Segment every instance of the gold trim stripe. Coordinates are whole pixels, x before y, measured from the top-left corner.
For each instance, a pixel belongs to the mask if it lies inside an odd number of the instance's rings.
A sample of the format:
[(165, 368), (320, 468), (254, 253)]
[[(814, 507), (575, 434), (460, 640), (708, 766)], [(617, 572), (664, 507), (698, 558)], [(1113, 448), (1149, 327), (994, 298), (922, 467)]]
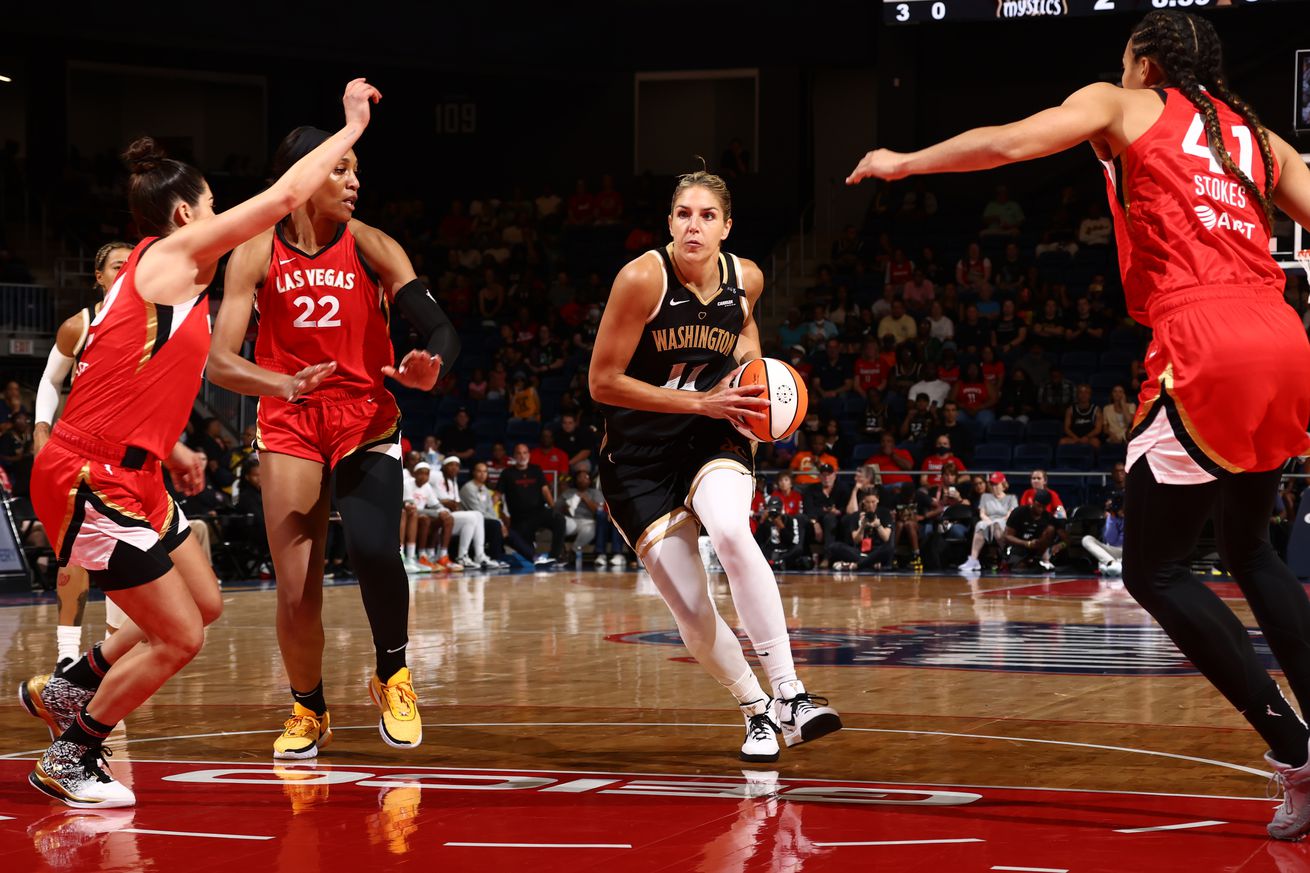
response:
[(1173, 392), (1174, 382), (1173, 368), (1171, 362), (1165, 368), (1161, 375), (1161, 382), (1162, 390), (1168, 390), (1173, 404), (1186, 431), (1199, 450), (1215, 463), (1230, 473), (1243, 473), (1245, 469), (1230, 462), (1212, 448), (1200, 434), (1178, 396)]
[(695, 516), (684, 507), (679, 507), (648, 525), (633, 548), (639, 559), (643, 560), (651, 548), (691, 521), (696, 521)]
[(158, 331), (158, 319), (156, 305), (149, 301), (143, 300), (146, 310), (147, 317), (146, 324), (146, 337), (141, 357), (135, 372), (139, 374), (149, 361), (153, 353)]
[(352, 455), (363, 447), (382, 441), (395, 434), (398, 429), (400, 419), (398, 416), (393, 423), (386, 431), (374, 436), (366, 438), (360, 442), (348, 452), (341, 456), (342, 460)]
[(696, 474), (693, 479), (686, 498), (684, 504), (687, 509), (694, 512), (692, 505), (695, 494), (704, 477), (709, 473), (719, 469), (735, 469), (748, 477), (752, 475), (742, 462), (728, 458), (718, 458), (706, 463)]
[(63, 521), (54, 545), (55, 556), (62, 554), (64, 540), (66, 536), (74, 514), (77, 496), (82, 484), (89, 482), (90, 464), (86, 463), (82, 467), (73, 485), (69, 490)]

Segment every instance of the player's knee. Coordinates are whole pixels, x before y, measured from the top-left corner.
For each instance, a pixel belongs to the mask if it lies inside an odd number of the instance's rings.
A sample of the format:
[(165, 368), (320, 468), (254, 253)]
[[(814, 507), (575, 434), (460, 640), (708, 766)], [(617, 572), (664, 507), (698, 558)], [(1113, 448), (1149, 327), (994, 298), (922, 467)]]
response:
[(206, 597), (197, 601), (202, 623), (206, 626), (212, 624), (220, 618), (223, 612), (223, 603), (221, 595), (216, 589), (212, 597)]

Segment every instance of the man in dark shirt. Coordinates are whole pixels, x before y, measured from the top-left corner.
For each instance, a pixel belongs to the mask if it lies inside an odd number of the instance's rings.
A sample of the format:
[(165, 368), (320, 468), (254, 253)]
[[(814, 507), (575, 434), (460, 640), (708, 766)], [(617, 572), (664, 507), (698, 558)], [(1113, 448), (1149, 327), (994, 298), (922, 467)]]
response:
[(830, 338), (826, 344), (825, 354), (816, 361), (814, 367), (814, 378), (818, 381), (823, 397), (828, 398), (842, 396), (853, 388), (853, 369), (850, 363), (842, 357), (840, 340)]
[(511, 543), (521, 554), (535, 554), (534, 542), (537, 531), (548, 528), (552, 533), (549, 553), (536, 556), (535, 563), (541, 567), (562, 560), (566, 524), (564, 516), (553, 509), (554, 498), (541, 467), (529, 463), (530, 450), (526, 444), (520, 443), (514, 447), (512, 464), (501, 473), (496, 487), (504, 497), (502, 516), (510, 528)]
[(826, 550), (831, 569), (839, 571), (859, 569), (864, 570), (890, 566), (893, 560), (895, 544), (893, 537), (894, 520), (890, 511), (880, 505), (879, 489), (870, 486), (861, 496), (859, 512), (854, 515), (850, 529), (849, 542), (830, 542)]
[(30, 481), (33, 458), (33, 431), (30, 414), (23, 410), (12, 413), (10, 420), (12, 427), (0, 437), (0, 464), (10, 476), (15, 496), (28, 496), (30, 492)]
[(589, 471), (592, 469), (592, 456), (594, 449), (594, 440), (590, 430), (580, 427), (576, 415), (566, 413), (561, 415), (559, 431), (555, 433), (555, 445), (569, 457), (569, 469), (574, 470), (585, 469)]
[(977, 355), (980, 348), (990, 342), (991, 325), (980, 318), (977, 306), (970, 303), (965, 310), (965, 317), (955, 328), (955, 343), (962, 354)]
[(960, 458), (966, 465), (960, 469), (965, 469), (972, 460), (973, 441), (969, 431), (958, 419), (958, 403), (949, 400), (942, 406), (942, 416), (940, 421), (929, 433), (928, 444), (935, 444), (939, 436), (946, 435), (949, 439), (949, 444), (954, 454)]
[(835, 469), (831, 464), (821, 463), (818, 468), (820, 476), (819, 482), (806, 486), (803, 492), (804, 513), (809, 518), (813, 535), (812, 542), (833, 543), (839, 527), (850, 495), (849, 488), (838, 483)]
[(469, 426), (470, 419), (467, 410), (461, 407), (456, 413), (453, 423), (443, 428), (439, 436), (439, 448), (443, 455), (459, 457), (463, 461), (471, 461), (475, 452), (476, 439), (472, 430)]
[(1045, 489), (1035, 492), (1032, 503), (1026, 506), (1020, 506), (1012, 512), (1007, 520), (1004, 538), (1009, 550), (1012, 569), (1030, 569), (1039, 564), (1045, 569), (1052, 569), (1051, 565), (1043, 561), (1042, 557), (1055, 542), (1057, 536), (1056, 521), (1049, 511), (1052, 496)]
[(1053, 367), (1050, 371), (1049, 380), (1038, 389), (1038, 402), (1040, 410), (1043, 416), (1055, 419), (1063, 419), (1065, 411), (1074, 402), (1076, 394), (1073, 383), (1064, 379), (1062, 369)]

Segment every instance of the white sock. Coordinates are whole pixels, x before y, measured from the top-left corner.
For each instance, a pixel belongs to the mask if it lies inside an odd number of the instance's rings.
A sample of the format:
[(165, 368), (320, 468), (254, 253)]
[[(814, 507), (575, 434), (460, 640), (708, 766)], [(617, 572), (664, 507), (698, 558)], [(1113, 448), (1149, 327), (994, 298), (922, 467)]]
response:
[(753, 672), (748, 669), (738, 680), (725, 686), (738, 702), (743, 705), (763, 700), (767, 703), (768, 695), (766, 695)]
[(447, 549), (445, 547), (441, 547), (437, 549), (437, 560), (447, 557), (448, 553)]
[(81, 642), (82, 628), (78, 626), (67, 626), (59, 625), (57, 629), (57, 662), (69, 658), (77, 660), (81, 654)]
[(413, 560), (416, 558), (417, 552), (416, 544), (408, 544), (405, 548), (405, 555), (408, 559)]

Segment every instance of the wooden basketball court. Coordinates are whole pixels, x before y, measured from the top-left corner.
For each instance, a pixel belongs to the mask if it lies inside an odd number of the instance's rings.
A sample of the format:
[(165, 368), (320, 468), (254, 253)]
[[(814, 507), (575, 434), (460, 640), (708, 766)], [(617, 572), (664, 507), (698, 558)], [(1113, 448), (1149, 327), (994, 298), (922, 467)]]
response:
[[(422, 748), (406, 755), (381, 743), (365, 688), (373, 652), (355, 585), (330, 586), (324, 599), (328, 641), (325, 687), (336, 734), (317, 764), (274, 766), (269, 750), (290, 706), (273, 627), (274, 593), (267, 587), (227, 587), (226, 610), (198, 659), (114, 735), (112, 767), (138, 794), (138, 808), (79, 814), (42, 797), (24, 779), (48, 735), (15, 701), (0, 711), (0, 862), (6, 870), (394, 870), (949, 870), (953, 871), (1310, 870), (1306, 847), (1270, 841), (1263, 832), (1275, 802), (1266, 798), (1263, 746), (1116, 583), (1079, 579), (792, 575), (780, 580), (802, 678), (841, 711), (847, 730), (809, 745), (785, 750), (777, 765), (744, 765), (735, 758), (743, 729), (729, 696), (685, 656), (667, 609), (644, 574), (585, 571), (509, 576), (420, 577), (414, 584), (410, 657), (426, 725)], [(7, 646), (0, 681), (11, 692), (27, 675), (48, 670), (54, 658), (53, 602), (16, 600), (0, 611), (0, 636)], [(102, 631), (103, 605), (92, 603), (84, 642)], [(713, 583), (731, 625), (726, 580)], [(1243, 603), (1232, 601), (1245, 623), (1255, 625)], [(1216, 582), (1220, 595), (1235, 598), (1235, 587)]]

